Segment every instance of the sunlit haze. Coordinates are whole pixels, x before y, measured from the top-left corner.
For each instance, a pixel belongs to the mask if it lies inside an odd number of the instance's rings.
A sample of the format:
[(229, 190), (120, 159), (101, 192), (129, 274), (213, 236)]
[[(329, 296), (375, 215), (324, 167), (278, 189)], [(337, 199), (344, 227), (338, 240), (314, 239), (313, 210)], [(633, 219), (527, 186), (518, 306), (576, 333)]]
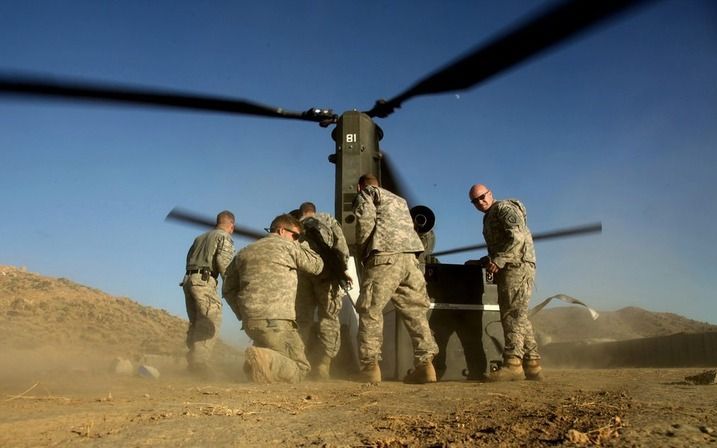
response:
[[(623, 15), (468, 91), (413, 98), (389, 118), (375, 120), (385, 133), (380, 147), (391, 155), (416, 198), (436, 212), (437, 250), (482, 243), (481, 215), (468, 201), (468, 188), (478, 182), (488, 185), (497, 199), (518, 198), (527, 206), (530, 229), (538, 232), (602, 221), (603, 234), (536, 244), (538, 272), (533, 302), (560, 292), (579, 298), (600, 311), (631, 306), (675, 313), (717, 324), (715, 289), (717, 201), (714, 197), (717, 150), (717, 2), (665, 0)], [(20, 99), (0, 96), (0, 191), (3, 197), (0, 225), (0, 264), (18, 265), (43, 275), (62, 277), (186, 317), (181, 281), (187, 249), (202, 229), (163, 221), (175, 205), (210, 216), (225, 208), (234, 212), (240, 224), (262, 229), (277, 215), (310, 200), (322, 211), (333, 212), (334, 167), (326, 159), (335, 150), (330, 129), (299, 121), (103, 104)], [(311, 107), (369, 110), (376, 99), (394, 97), (413, 83), (550, 3), (532, 1), (388, 2), (180, 2), (13, 1), (0, 3), (0, 72), (48, 75), (241, 98), (300, 112)], [(226, 306), (223, 331), (228, 342), (241, 343), (238, 323)], [(455, 264), (484, 255), (479, 252), (446, 256), (440, 261)], [(237, 249), (249, 242), (235, 237)]]

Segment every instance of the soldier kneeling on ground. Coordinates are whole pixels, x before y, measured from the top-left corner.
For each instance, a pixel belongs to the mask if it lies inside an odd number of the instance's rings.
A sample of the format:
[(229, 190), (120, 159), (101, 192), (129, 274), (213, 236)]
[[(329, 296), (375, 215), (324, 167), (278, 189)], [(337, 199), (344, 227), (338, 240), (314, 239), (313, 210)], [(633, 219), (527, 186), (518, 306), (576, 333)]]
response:
[(304, 244), (299, 243), (301, 225), (297, 219), (287, 214), (276, 217), (271, 223), (268, 235), (240, 250), (227, 269), (227, 275), (223, 285), (223, 295), (243, 324), (243, 329), (252, 340), (254, 345), (245, 351), (245, 369), (253, 381), (259, 383), (285, 382), (296, 383), (305, 378), (310, 369), (302, 340), (297, 330), (295, 304), (298, 270), (313, 275), (320, 274), (324, 265), (319, 255)]

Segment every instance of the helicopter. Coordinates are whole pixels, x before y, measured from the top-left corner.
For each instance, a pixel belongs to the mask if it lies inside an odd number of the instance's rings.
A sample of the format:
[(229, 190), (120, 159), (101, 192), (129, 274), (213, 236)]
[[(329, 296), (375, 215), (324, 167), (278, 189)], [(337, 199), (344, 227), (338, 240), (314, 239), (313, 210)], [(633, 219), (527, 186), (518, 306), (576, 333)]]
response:
[[(397, 179), (397, 171), (390, 166), (386, 152), (381, 151), (379, 143), (383, 132), (372, 120), (388, 117), (407, 102), (415, 97), (469, 89), (567, 39), (579, 32), (627, 9), (646, 2), (581, 2), (575, 1), (559, 5), (530, 20), (421, 80), (400, 94), (388, 100), (380, 100), (370, 109), (363, 111), (348, 111), (338, 115), (329, 109), (312, 108), (302, 112), (293, 112), (248, 101), (188, 94), (169, 91), (126, 88), (98, 83), (79, 83), (32, 78), (0, 77), (0, 95), (25, 96), (39, 96), (150, 105), (165, 107), (217, 111), (314, 122), (324, 126), (336, 126), (331, 135), (337, 147), (331, 162), (336, 165), (335, 202), (335, 215), (344, 228), (347, 238), (354, 238), (354, 224), (350, 210), (350, 205), (355, 195), (355, 183), (359, 175), (369, 173), (377, 175), (385, 187), (405, 197), (410, 196)], [(582, 233), (582, 227), (548, 232), (546, 239)], [(238, 233), (242, 236), (256, 235), (239, 226)], [(588, 231), (597, 231), (597, 226), (588, 226)], [(535, 234), (535, 240), (541, 239), (541, 234)], [(410, 200), (411, 205), (417, 205), (416, 201)]]
[[(379, 149), (384, 131), (373, 122), (374, 118), (387, 118), (409, 100), (419, 96), (466, 90), (474, 87), (595, 25), (629, 9), (648, 2), (644, 0), (599, 1), (601, 2), (569, 1), (552, 7), (418, 81), (403, 92), (387, 100), (377, 100), (372, 108), (361, 112), (354, 110), (338, 115), (331, 109), (311, 108), (302, 112), (291, 111), (246, 100), (200, 95), (157, 89), (145, 89), (88, 82), (77, 82), (28, 76), (0, 76), (0, 95), (9, 96), (38, 97), (108, 102), (160, 107), (210, 111), (315, 122), (323, 127), (336, 126), (331, 134), (337, 151), (328, 158), (336, 166), (334, 205), (336, 218), (341, 224), (350, 245), (354, 243), (355, 225), (350, 209), (356, 193), (356, 181), (361, 174), (373, 174), (380, 179), (384, 187), (408, 199), (410, 206), (419, 205), (411, 196), (385, 152)], [(535, 240), (555, 238), (600, 231), (599, 223), (558, 230), (534, 235)], [(206, 225), (206, 220), (186, 212), (170, 213), (169, 218)], [(240, 225), (235, 233), (255, 239), (259, 234)], [(443, 251), (446, 254), (479, 249), (479, 245)]]

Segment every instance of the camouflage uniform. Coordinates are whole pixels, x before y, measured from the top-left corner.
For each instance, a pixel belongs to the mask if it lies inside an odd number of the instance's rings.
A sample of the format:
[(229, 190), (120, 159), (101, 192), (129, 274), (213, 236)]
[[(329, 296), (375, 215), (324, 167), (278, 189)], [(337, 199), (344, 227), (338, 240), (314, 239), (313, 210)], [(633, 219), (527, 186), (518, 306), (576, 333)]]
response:
[(186, 259), (186, 274), (182, 283), (189, 322), (189, 327), (187, 333), (186, 344), (189, 349), (187, 359), (190, 369), (202, 369), (206, 367), (218, 335), (222, 317), (222, 304), (217, 292), (217, 278), (220, 274), (224, 278), (226, 269), (234, 254), (234, 246), (230, 234), (221, 229), (214, 229), (197, 237), (188, 252)]
[(504, 357), (515, 357), (526, 360), (540, 360), (531, 322), (528, 319), (528, 305), (534, 282), (536, 260), (532, 236), (528, 227), (525, 207), (518, 200), (507, 200), (497, 201), (488, 209), (483, 219), (483, 234), (488, 247), (489, 258), (501, 269), (494, 275), (498, 291), (498, 298), (505, 341)]
[[(343, 297), (343, 293), (336, 278), (331, 278), (326, 265), (333, 260), (325, 260), (325, 270), (318, 276), (299, 273), (299, 279), (296, 301), (296, 319), (302, 339), (309, 352), (313, 349), (310, 345), (314, 323), (315, 312), (318, 306), (318, 325), (317, 338), (322, 352), (315, 355), (325, 355), (333, 359), (337, 354), (340, 347), (340, 327), (339, 316)], [(304, 234), (308, 244), (317, 252), (321, 252), (313, 238), (320, 237), (326, 247), (337, 250), (342, 259), (342, 271), (346, 268), (349, 256), (349, 250), (342, 230), (337, 220), (327, 213), (317, 213), (301, 221), (304, 228)]]
[(383, 337), (383, 309), (390, 299), (402, 317), (413, 343), (415, 364), (429, 362), (438, 351), (426, 318), (430, 303), (427, 295), (425, 279), (418, 266), (416, 254), (425, 250), (416, 232), (405, 200), (382, 188), (368, 185), (359, 193), (354, 204), (354, 213), (357, 219), (357, 242), (364, 257), (363, 264), (364, 268), (360, 296), (357, 302), (357, 310), (359, 314), (359, 354), (362, 365), (368, 365), (380, 360)]
[(422, 233), (418, 233), (419, 237), (424, 249), (418, 256), (419, 265), (422, 272), (425, 273), (425, 264), (438, 263), (437, 258), (432, 255), (435, 245), (435, 234), (433, 230), (429, 230), (428, 232)]
[(297, 270), (316, 275), (324, 268), (320, 256), (304, 244), (283, 239), (273, 232), (265, 237), (243, 248), (236, 256), (228, 268), (222, 291), (224, 296), (239, 319), (243, 321), (243, 328), (256, 346), (271, 349), (274, 357), (272, 365), (276, 367), (275, 380), (290, 382), (297, 382), (304, 378), (310, 369), (304, 350), (304, 345), (298, 333), (296, 323), (295, 301), (297, 286)]

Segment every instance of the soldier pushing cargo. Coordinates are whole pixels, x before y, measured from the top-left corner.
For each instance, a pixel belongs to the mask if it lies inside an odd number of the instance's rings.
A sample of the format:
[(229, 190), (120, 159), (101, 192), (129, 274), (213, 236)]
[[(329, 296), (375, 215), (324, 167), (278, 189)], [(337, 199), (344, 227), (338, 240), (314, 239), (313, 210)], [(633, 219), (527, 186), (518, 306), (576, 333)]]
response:
[[(312, 375), (318, 379), (329, 379), (332, 359), (338, 354), (340, 346), (340, 327), (339, 317), (344, 293), (342, 289), (350, 286), (350, 279), (346, 274), (349, 252), (346, 240), (340, 225), (334, 217), (326, 213), (317, 213), (315, 205), (310, 202), (303, 202), (298, 210), (303, 229), (304, 238), (312, 249), (321, 255), (325, 267), (319, 276), (299, 273), (296, 299), (296, 316), (299, 332), (306, 347), (307, 355), (312, 363)], [(315, 313), (319, 315), (316, 323), (316, 334), (313, 334)]]
[(306, 245), (299, 243), (301, 225), (297, 219), (289, 214), (277, 216), (271, 223), (268, 235), (240, 250), (227, 269), (222, 292), (238, 319), (242, 321), (245, 332), (252, 340), (254, 345), (246, 350), (246, 370), (254, 382), (263, 383), (282, 382), (295, 383), (301, 381), (311, 369), (305, 354), (305, 348), (297, 329), (295, 303), (297, 284), (297, 270), (314, 275), (321, 273), (324, 265), (320, 256)]
[(414, 367), (403, 380), (408, 383), (428, 383), (436, 381), (436, 373), (431, 361), (437, 352), (437, 347), (428, 325), (427, 314), (430, 304), (426, 289), (425, 279), (418, 266), (417, 254), (423, 252), (424, 248), (415, 230), (406, 200), (380, 187), (376, 176), (366, 174), (358, 180), (359, 193), (352, 208), (357, 219), (357, 242), (363, 262), (363, 274), (361, 282), (361, 292), (356, 305), (359, 316), (359, 353), (361, 368), (358, 380), (373, 382), (381, 381), (380, 361), (383, 338), (383, 309), (390, 299), (403, 318), (413, 343), (414, 353)]

